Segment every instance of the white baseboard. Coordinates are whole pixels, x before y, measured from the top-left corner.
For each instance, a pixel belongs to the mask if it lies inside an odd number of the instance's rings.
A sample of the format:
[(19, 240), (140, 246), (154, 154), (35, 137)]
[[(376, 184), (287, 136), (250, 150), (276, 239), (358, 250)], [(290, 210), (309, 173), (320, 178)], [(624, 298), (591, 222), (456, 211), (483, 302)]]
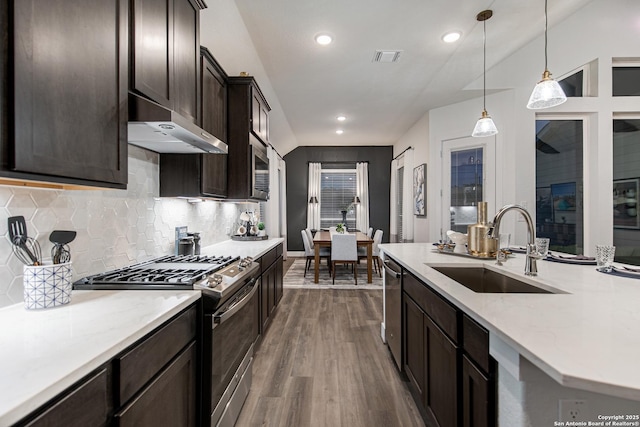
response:
[(305, 256), (305, 252), (303, 251), (287, 251), (287, 257), (304, 258)]

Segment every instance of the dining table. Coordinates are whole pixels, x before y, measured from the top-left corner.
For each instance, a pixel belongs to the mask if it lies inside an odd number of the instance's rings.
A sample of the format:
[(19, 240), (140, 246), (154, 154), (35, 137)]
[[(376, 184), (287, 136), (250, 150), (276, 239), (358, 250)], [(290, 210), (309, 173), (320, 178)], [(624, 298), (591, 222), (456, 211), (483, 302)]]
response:
[[(320, 247), (331, 247), (331, 231), (318, 230), (313, 238), (315, 259), (314, 272), (314, 283), (319, 283), (320, 258)], [(362, 232), (358, 231), (350, 232), (356, 235), (357, 246), (366, 248), (367, 256), (367, 283), (372, 283), (372, 268), (373, 264), (372, 259), (373, 239)]]

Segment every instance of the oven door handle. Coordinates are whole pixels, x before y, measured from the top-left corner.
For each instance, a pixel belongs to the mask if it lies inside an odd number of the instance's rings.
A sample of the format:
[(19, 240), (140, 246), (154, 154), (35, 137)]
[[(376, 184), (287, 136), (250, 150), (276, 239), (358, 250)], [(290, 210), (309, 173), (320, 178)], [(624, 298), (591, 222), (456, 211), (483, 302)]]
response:
[(238, 301), (229, 307), (224, 312), (212, 315), (212, 329), (215, 329), (219, 325), (226, 321), (250, 302), (251, 298), (254, 296), (258, 289), (258, 287), (255, 283), (257, 278), (253, 278), (244, 286), (253, 286), (253, 289), (239, 301)]

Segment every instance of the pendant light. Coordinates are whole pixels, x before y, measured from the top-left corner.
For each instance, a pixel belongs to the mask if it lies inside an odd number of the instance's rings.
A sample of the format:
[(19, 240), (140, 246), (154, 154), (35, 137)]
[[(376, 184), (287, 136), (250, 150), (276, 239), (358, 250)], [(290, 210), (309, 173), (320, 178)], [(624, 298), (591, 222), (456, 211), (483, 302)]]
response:
[(553, 107), (564, 103), (567, 99), (565, 94), (558, 82), (551, 78), (551, 74), (547, 67), (547, 29), (548, 25), (547, 8), (547, 0), (545, 0), (545, 20), (544, 43), (545, 68), (542, 76), (542, 80), (536, 84), (528, 102), (527, 108), (532, 109), (541, 109)]
[(472, 133), (472, 137), (484, 137), (494, 135), (498, 133), (498, 131), (493, 121), (486, 110), (486, 20), (492, 17), (493, 12), (490, 10), (481, 11), (477, 16), (477, 20), (483, 22), (483, 110), (481, 114), (481, 117), (477, 122)]

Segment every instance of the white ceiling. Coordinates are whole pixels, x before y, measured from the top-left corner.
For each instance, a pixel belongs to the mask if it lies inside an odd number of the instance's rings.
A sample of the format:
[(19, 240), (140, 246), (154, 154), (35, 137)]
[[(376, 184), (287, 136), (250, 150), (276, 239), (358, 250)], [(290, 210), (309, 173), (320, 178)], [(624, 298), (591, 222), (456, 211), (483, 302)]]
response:
[[(299, 145), (392, 145), (419, 119), (430, 109), (481, 96), (482, 92), (475, 83), (474, 90), (464, 89), (482, 76), (482, 23), (476, 21), (476, 14), (485, 9), (493, 9), (494, 15), (487, 23), (487, 69), (499, 62), (521, 47), (542, 34), (544, 29), (544, 0), (538, 0), (441, 0), (235, 0), (236, 4), (288, 122)], [(550, 0), (548, 7), (550, 28), (591, 0)], [(376, 50), (403, 50), (398, 63), (373, 63), (372, 59)], [(330, 46), (318, 46), (313, 38), (319, 32), (328, 32), (335, 38)], [(449, 45), (441, 41), (442, 35), (451, 30), (462, 31), (462, 39)], [(334, 118), (342, 113), (348, 117), (341, 125)], [(543, 52), (540, 52), (540, 73), (543, 68)], [(336, 135), (337, 128), (344, 129), (344, 134)]]

